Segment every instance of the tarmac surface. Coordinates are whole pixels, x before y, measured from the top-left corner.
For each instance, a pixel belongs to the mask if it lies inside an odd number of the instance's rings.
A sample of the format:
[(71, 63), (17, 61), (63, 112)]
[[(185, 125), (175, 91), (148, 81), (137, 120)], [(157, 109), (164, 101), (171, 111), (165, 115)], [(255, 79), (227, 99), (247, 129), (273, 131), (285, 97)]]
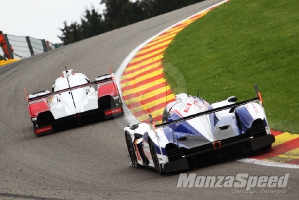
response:
[[(254, 188), (251, 193), (233, 187), (207, 188), (203, 187), (177, 188), (179, 174), (160, 175), (154, 170), (146, 168), (135, 169), (129, 166), (129, 159), (123, 129), (128, 123), (125, 117), (120, 118), (40, 137), (34, 135), (27, 108), (27, 103), (23, 91), (24, 87), (31, 93), (47, 89), (50, 90), (54, 81), (66, 67), (86, 74), (91, 80), (96, 76), (108, 73), (108, 66), (115, 72), (129, 53), (137, 46), (166, 28), (220, 1), (216, 0), (207, 0), (200, 3), (100, 35), (39, 55), (0, 67), (0, 92), (1, 96), (0, 111), (0, 199), (48, 199), (52, 200), (71, 199), (208, 199), (250, 199), (254, 198), (263, 199), (296, 199), (297, 195), (299, 178), (298, 169), (257, 165), (241, 162), (234, 158), (214, 163), (206, 163), (201, 167), (187, 172), (199, 175), (234, 176), (239, 173), (245, 173), (256, 176), (283, 176), (290, 173), (286, 188)], [(285, 194), (276, 194), (277, 190), (283, 190)]]

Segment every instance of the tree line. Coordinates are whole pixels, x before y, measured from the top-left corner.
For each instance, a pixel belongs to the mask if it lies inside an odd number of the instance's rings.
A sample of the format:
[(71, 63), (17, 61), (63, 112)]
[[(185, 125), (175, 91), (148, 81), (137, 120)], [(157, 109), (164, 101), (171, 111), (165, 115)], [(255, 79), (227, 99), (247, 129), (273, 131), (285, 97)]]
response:
[(81, 19), (81, 23), (74, 22), (68, 25), (65, 21), (63, 25), (64, 27), (60, 29), (63, 35), (58, 36), (62, 42), (66, 45), (109, 31), (153, 17), (162, 14), (199, 2), (204, 0), (137, 0), (133, 2), (130, 0), (101, 0), (100, 4), (105, 4), (106, 8), (102, 14), (97, 12), (94, 7), (85, 10)]

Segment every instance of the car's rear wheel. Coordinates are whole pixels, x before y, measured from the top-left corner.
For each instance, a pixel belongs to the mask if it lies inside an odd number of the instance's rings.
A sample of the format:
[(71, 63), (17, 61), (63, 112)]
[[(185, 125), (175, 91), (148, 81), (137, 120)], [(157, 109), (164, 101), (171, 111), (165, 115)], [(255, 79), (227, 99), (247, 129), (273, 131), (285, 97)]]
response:
[(256, 152), (261, 152), (266, 151), (272, 148), (272, 144), (270, 144), (268, 145), (263, 147), (255, 151)]
[(153, 162), (154, 162), (155, 168), (159, 174), (164, 174), (164, 173), (158, 159), (157, 153), (155, 149), (154, 143), (149, 139), (149, 142), (151, 154)]
[(264, 147), (263, 146), (263, 150), (267, 150), (272, 148), (272, 144), (270, 144)]
[(136, 156), (135, 151), (132, 140), (128, 132), (125, 132), (125, 136), (128, 150), (129, 154), (132, 164), (133, 167), (137, 168), (139, 166), (137, 161), (137, 157)]

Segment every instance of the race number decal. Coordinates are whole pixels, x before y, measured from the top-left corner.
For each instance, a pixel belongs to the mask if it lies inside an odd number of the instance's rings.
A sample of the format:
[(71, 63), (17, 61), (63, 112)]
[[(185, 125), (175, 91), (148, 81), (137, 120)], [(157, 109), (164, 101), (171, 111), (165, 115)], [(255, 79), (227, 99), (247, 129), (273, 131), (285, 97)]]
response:
[(190, 108), (192, 105), (193, 104), (187, 103), (186, 107), (184, 111), (184, 112), (188, 112)]

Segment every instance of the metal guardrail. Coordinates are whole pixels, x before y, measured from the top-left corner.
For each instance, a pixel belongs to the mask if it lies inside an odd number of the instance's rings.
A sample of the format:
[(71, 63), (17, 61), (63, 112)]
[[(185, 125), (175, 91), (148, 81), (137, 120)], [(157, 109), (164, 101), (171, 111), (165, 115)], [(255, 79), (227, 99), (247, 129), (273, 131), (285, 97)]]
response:
[[(64, 44), (55, 44), (45, 40), (46, 39), (38, 39), (27, 36), (17, 36), (13, 35), (3, 34), (8, 48), (7, 51), (9, 52), (10, 56), (12, 59), (17, 58), (26, 58), (39, 54), (58, 48)], [(14, 51), (12, 53), (12, 51), (10, 47), (12, 47)], [(0, 54), (1, 56), (1, 52), (0, 50)], [(3, 57), (5, 58), (5, 54)]]

